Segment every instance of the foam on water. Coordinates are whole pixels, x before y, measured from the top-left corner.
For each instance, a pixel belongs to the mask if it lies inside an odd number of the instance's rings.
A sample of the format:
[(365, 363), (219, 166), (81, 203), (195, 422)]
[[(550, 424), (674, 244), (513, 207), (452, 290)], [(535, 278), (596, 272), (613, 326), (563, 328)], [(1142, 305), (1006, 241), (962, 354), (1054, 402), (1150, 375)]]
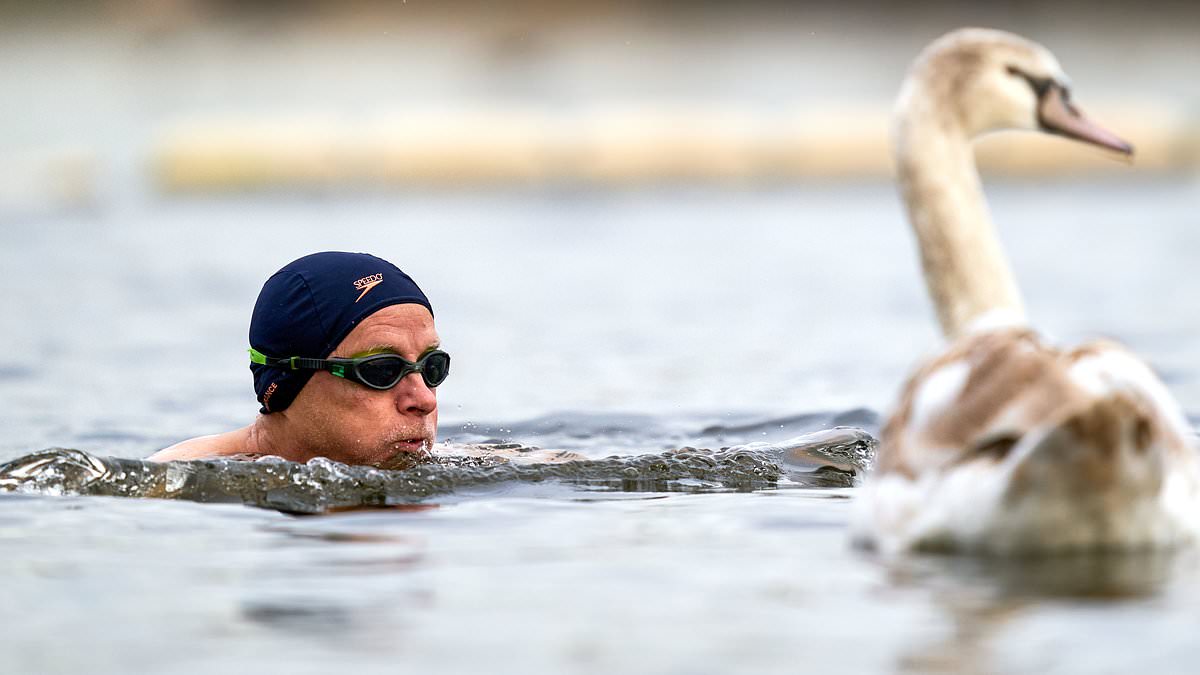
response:
[(489, 452), (457, 455), (440, 453), (398, 471), (346, 465), (319, 457), (302, 464), (269, 457), (252, 462), (221, 460), (160, 463), (93, 455), (74, 449), (49, 449), (0, 464), (0, 490), (30, 494), (119, 496), (123, 497), (177, 499), (205, 502), (236, 502), (293, 513), (313, 514), (338, 510), (392, 506), (418, 502), (431, 496), (511, 482), (528, 483), (555, 481), (587, 489), (670, 492), (705, 492), (760, 489), (785, 485), (812, 487), (850, 487), (870, 463), (877, 442), (868, 432), (851, 428), (837, 428), (801, 436), (781, 443), (756, 443), (715, 450), (684, 448), (663, 453), (551, 462), (521, 462), (522, 446), (498, 445)]

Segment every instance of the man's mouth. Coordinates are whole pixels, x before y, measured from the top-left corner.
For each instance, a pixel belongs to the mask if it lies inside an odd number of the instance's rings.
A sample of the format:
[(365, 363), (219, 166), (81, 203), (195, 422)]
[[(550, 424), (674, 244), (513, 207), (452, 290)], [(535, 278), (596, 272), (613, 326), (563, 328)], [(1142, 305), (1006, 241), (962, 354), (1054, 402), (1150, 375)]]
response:
[(406, 469), (426, 461), (431, 457), (432, 439), (427, 437), (420, 436), (399, 439), (388, 442), (387, 446), (390, 451), (390, 457), (373, 465), (378, 468), (392, 470), (399, 470)]
[(418, 452), (427, 452), (432, 445), (431, 439), (423, 437), (414, 437), (393, 441), (391, 444), (397, 451), (413, 453)]

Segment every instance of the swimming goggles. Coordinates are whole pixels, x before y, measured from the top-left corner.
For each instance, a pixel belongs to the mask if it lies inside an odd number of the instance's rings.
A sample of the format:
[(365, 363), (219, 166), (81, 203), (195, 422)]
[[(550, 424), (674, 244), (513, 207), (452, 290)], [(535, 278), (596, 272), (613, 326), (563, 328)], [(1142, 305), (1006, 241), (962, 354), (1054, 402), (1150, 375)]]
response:
[(299, 357), (271, 358), (252, 348), (250, 352), (252, 363), (288, 370), (325, 370), (336, 376), (351, 380), (377, 390), (386, 390), (392, 388), (408, 375), (415, 372), (420, 373), (426, 385), (432, 389), (441, 384), (449, 375), (450, 355), (440, 350), (433, 350), (425, 354), (414, 363), (394, 354), (378, 354), (357, 358), (340, 358), (318, 359)]

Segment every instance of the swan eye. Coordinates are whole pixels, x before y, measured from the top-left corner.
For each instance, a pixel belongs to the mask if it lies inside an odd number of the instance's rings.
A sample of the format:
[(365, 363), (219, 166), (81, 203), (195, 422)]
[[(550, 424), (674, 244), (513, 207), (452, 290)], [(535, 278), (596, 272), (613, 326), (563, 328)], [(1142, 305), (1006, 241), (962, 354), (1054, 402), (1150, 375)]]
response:
[(1008, 73), (1013, 76), (1019, 77), (1025, 80), (1033, 90), (1035, 94), (1039, 99), (1054, 85), (1054, 81), (1050, 78), (1033, 76), (1016, 66), (1010, 64), (1006, 68)]

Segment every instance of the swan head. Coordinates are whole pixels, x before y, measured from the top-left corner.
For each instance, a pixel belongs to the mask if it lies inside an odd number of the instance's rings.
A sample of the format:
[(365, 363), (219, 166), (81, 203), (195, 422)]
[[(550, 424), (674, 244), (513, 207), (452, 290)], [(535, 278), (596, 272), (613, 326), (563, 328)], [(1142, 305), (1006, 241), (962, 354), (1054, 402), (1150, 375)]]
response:
[(956, 127), (970, 137), (996, 130), (1011, 129), (1034, 130), (1063, 136), (1125, 154), (1133, 154), (1132, 146), (1090, 120), (1071, 101), (1069, 79), (1052, 53), (1041, 45), (1011, 33), (987, 29), (969, 28), (954, 31), (931, 43), (916, 60), (900, 99), (901, 111), (923, 103), (922, 111), (936, 115), (940, 125)]

